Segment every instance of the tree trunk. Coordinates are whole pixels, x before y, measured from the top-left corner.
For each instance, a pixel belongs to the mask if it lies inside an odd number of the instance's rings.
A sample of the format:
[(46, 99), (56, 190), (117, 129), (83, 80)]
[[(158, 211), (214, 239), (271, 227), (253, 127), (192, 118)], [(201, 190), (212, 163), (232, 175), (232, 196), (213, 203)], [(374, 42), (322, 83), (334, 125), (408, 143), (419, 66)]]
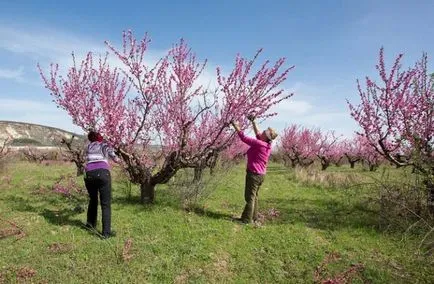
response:
[(149, 168), (144, 167), (140, 170), (138, 175), (141, 186), (141, 203), (147, 204), (154, 203), (155, 199), (155, 186), (158, 184), (164, 184), (168, 182), (176, 173), (180, 168), (177, 152), (173, 152), (168, 156), (166, 158), (163, 165), (158, 172), (153, 175)]
[(376, 171), (377, 167), (378, 166), (374, 164), (370, 164), (372, 165), (369, 165), (369, 171), (374, 172), (372, 171)]
[(330, 164), (328, 163), (323, 163), (321, 164), (322, 168), (320, 168), (324, 171), (325, 170), (329, 167)]
[(207, 164), (207, 165), (209, 168), (210, 174), (211, 176), (214, 175), (215, 171), (214, 170), (217, 165), (218, 157), (219, 159), (219, 154), (215, 154), (214, 152), (214, 154), (210, 159)]
[(426, 184), (427, 194), (427, 199), (428, 197), (427, 203), (428, 209), (430, 213), (430, 214), (434, 216), (434, 184), (432, 180), (427, 180), (425, 184)]
[(212, 177), (215, 173), (215, 170), (214, 172), (215, 166), (213, 166), (209, 168), (210, 174)]
[(330, 160), (329, 160), (324, 157), (320, 157), (321, 166), (321, 170), (323, 171), (327, 169), (330, 165)]
[(155, 185), (154, 185), (149, 182), (144, 183), (140, 184), (141, 196), (141, 203), (144, 204), (150, 204), (154, 203), (155, 197)]
[(350, 168), (353, 169), (354, 169), (355, 165), (356, 162), (354, 161), (349, 161), (350, 165)]
[(194, 168), (194, 175), (193, 182), (200, 182), (202, 180), (203, 174), (203, 168), (199, 167), (195, 167), (197, 168)]
[(76, 163), (77, 170), (76, 173), (77, 177), (83, 175), (84, 173), (84, 166), (82, 164), (78, 164)]

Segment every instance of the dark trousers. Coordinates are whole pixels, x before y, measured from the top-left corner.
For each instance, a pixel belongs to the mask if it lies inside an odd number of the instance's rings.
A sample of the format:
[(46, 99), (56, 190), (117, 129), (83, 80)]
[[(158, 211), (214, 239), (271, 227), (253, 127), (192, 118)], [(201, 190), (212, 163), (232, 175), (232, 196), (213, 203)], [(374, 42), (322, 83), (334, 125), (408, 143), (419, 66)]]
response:
[(241, 216), (242, 222), (249, 223), (258, 218), (258, 195), (259, 189), (262, 184), (264, 180), (264, 175), (254, 173), (247, 171), (246, 175), (245, 188), (245, 194), (244, 192), (246, 204), (243, 212)]
[(93, 227), (96, 227), (97, 216), (98, 206), (98, 193), (100, 201), (102, 212), (102, 231), (103, 235), (110, 234), (111, 230), (111, 175), (109, 170), (105, 169), (98, 169), (86, 172), (86, 176), (84, 180), (90, 199), (89, 202), (87, 214), (87, 224)]

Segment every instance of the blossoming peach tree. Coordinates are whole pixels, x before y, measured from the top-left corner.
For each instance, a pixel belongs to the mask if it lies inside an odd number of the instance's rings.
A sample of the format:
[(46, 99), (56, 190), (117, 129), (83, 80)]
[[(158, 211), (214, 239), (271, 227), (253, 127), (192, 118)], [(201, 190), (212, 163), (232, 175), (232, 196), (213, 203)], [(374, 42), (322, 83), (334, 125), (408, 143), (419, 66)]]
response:
[[(141, 201), (146, 204), (155, 200), (155, 186), (169, 181), (179, 169), (189, 167), (198, 167), (227, 147), (234, 139), (233, 131), (229, 129), (229, 121), (238, 120), (244, 129), (247, 125), (246, 115), (250, 114), (260, 118), (265, 118), (276, 114), (269, 111), (271, 107), (292, 96), (292, 94), (285, 94), (281, 87), (292, 67), (284, 68), (285, 58), (280, 58), (273, 65), (267, 60), (261, 66), (256, 66), (261, 50), (250, 60), (237, 55), (233, 69), (226, 77), (220, 67), (216, 69), (216, 74), (218, 89), (214, 90), (200, 84), (199, 79), (206, 65), (206, 60), (200, 62), (184, 40), (180, 40), (156, 64), (149, 64), (145, 59), (150, 43), (150, 38), (146, 35), (141, 39), (136, 39), (130, 30), (123, 33), (122, 47), (118, 48), (106, 41), (106, 45), (109, 52), (103, 57), (90, 53), (78, 64), (73, 53), (73, 64), (68, 69), (65, 76), (60, 76), (58, 64), (52, 64), (48, 74), (38, 65), (42, 79), (58, 107), (64, 109), (71, 117), (74, 123), (85, 131), (92, 129), (98, 130), (118, 152), (131, 181), (141, 186)], [(109, 53), (120, 62), (120, 67), (111, 67)]]
[(298, 165), (303, 167), (307, 167), (314, 163), (320, 150), (320, 146), (319, 142), (322, 136), (320, 129), (311, 129), (307, 128), (297, 125), (293, 124), (285, 128), (282, 133), (281, 138), (280, 150), (284, 156), (284, 160), (286, 165), (290, 165), (294, 168)]
[(361, 101), (357, 106), (348, 102), (352, 116), (361, 128), (360, 134), (364, 136), (373, 149), (386, 159), (398, 166), (412, 166), (418, 172), (424, 175), (426, 187), (428, 194), (428, 203), (430, 211), (434, 213), (434, 181), (433, 177), (434, 171), (433, 146), (434, 118), (434, 80), (427, 70), (428, 59), (426, 54), (412, 67), (402, 71), (401, 67), (402, 53), (397, 57), (390, 71), (386, 70), (384, 59), (384, 52), (382, 47), (379, 54), (379, 62), (376, 68), (379, 73), (380, 84), (366, 76), (366, 85), (363, 89), (358, 81), (359, 94)]

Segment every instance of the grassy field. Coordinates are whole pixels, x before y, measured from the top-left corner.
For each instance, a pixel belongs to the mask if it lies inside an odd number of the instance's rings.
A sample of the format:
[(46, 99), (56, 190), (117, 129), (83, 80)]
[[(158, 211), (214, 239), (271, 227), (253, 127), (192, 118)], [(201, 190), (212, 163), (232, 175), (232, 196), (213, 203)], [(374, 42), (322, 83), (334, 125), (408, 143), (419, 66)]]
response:
[[(51, 191), (51, 187), (61, 175), (76, 173), (72, 165), (14, 163), (9, 165), (0, 180), (0, 283), (30, 282), (35, 283), (318, 283), (333, 278), (354, 283), (434, 283), (434, 258), (419, 251), (420, 237), (378, 229), (378, 210), (366, 202), (372, 194), (366, 189), (355, 187), (349, 189), (323, 188), (300, 182), (283, 166), (272, 164), (260, 192), (260, 207), (265, 221), (260, 225), (241, 225), (230, 220), (232, 216), (239, 215), (243, 207), (244, 165), (240, 165), (227, 174), (200, 208), (189, 212), (183, 210), (171, 191), (165, 186), (158, 187), (156, 205), (144, 206), (137, 202), (138, 190), (133, 186), (132, 197), (128, 195), (128, 188), (117, 173), (113, 180), (113, 227), (118, 232), (115, 238), (103, 240), (81, 227), (87, 213), (78, 211), (75, 205), (80, 204), (85, 207), (86, 199), (75, 202)], [(334, 170), (339, 174), (358, 171), (342, 167)], [(83, 185), (82, 179), (78, 178), (76, 183)]]

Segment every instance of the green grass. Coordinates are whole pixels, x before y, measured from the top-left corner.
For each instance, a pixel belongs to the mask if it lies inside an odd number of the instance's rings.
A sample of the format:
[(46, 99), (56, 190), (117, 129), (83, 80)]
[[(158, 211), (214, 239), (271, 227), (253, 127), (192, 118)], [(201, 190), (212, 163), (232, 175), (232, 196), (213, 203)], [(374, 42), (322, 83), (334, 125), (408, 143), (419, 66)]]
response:
[[(25, 235), (0, 238), (0, 282), (19, 282), (25, 278), (23, 268), (35, 272), (34, 276), (28, 276), (28, 281), (55, 283), (305, 283), (315, 282), (315, 272), (328, 255), (335, 252), (339, 257), (336, 261), (323, 265), (325, 271), (320, 275), (323, 280), (348, 270), (353, 264), (359, 264), (364, 270), (355, 276), (354, 283), (434, 283), (433, 263), (434, 257), (421, 254), (418, 249), (420, 239), (416, 236), (403, 238), (401, 233), (384, 232), (378, 229), (378, 215), (375, 208), (365, 203), (371, 192), (358, 188), (343, 190), (309, 187), (295, 181), (287, 169), (275, 164), (271, 165), (260, 193), (260, 208), (265, 214), (274, 207), (281, 215), (269, 219), (261, 226), (241, 225), (230, 220), (231, 216), (239, 215), (243, 207), (244, 165), (232, 170), (199, 210), (188, 212), (184, 211), (165, 185), (157, 188), (157, 203), (149, 207), (138, 204), (138, 188), (133, 186), (133, 197), (128, 197), (119, 175), (114, 174), (112, 214), (113, 227), (118, 233), (114, 239), (102, 240), (81, 227), (87, 213), (74, 210), (76, 204), (57, 194), (48, 192), (38, 193), (38, 189), (49, 188), (62, 174), (76, 173), (72, 165), (42, 165), (23, 163), (10, 164), (5, 174), (0, 179), (0, 230), (11, 227), (10, 221), (23, 229)], [(131, 239), (130, 260), (126, 261), (121, 257), (126, 239)], [(330, 171), (344, 172), (344, 166)], [(78, 177), (77, 182), (82, 185), (82, 180)], [(53, 251), (53, 245), (61, 248)], [(85, 200), (79, 202), (85, 207)]]

